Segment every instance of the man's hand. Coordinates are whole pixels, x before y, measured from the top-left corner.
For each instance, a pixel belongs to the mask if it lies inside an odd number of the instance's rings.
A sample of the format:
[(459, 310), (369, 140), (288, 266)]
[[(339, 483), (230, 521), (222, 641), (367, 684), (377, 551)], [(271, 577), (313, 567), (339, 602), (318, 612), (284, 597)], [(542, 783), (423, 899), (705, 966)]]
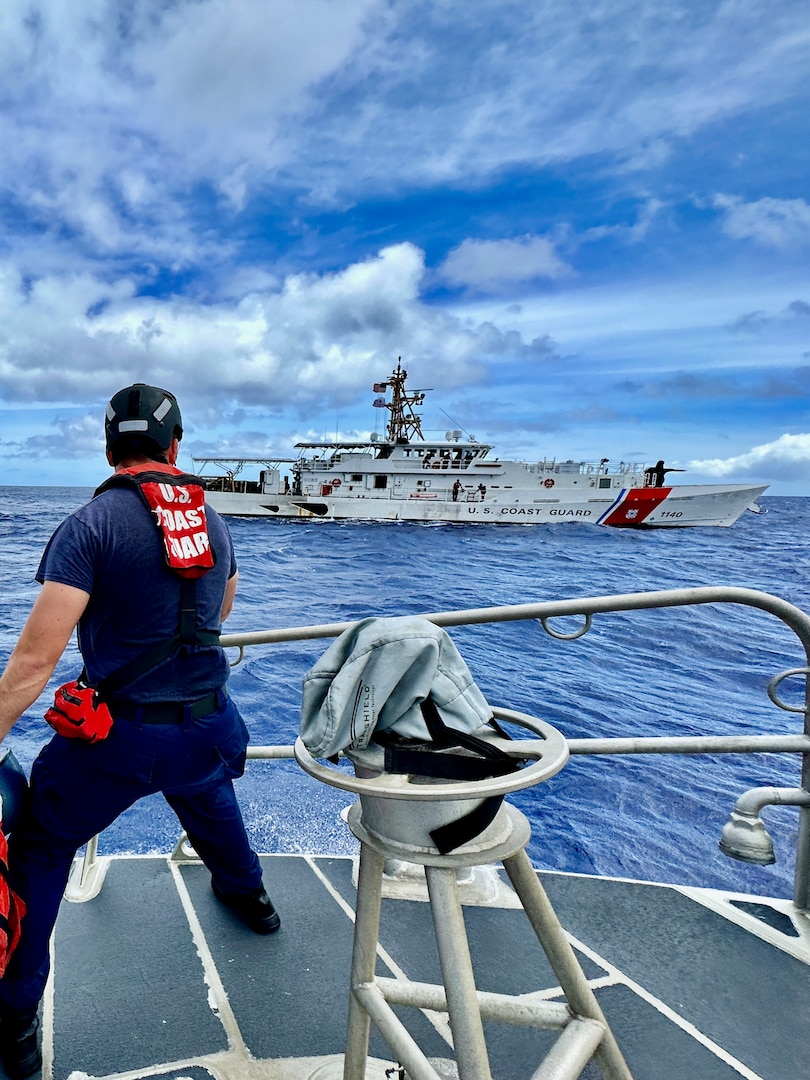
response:
[(46, 580), (32, 609), (0, 681), (0, 740), (6, 735), (20, 716), (40, 695), (64, 651), (89, 600), (89, 594), (80, 589)]

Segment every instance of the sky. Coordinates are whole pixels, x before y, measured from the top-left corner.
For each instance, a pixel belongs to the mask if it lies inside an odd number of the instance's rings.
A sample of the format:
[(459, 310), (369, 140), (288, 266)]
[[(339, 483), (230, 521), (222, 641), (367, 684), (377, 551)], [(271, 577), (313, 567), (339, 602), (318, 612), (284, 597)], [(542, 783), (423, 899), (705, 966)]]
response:
[(0, 484), (92, 485), (104, 478), (103, 413), (111, 394), (135, 381), (154, 383), (178, 395), (185, 426), (180, 465), (202, 456), (294, 456), (298, 440), (360, 437), (382, 428), (387, 412), (372, 408), (372, 384), (386, 379), (401, 356), (410, 387), (426, 390), (422, 428), (429, 437), (455, 427), (495, 444), (498, 457), (655, 462), (688, 470), (682, 480), (769, 483), (769, 494), (810, 496), (810, 18), (803, 0), (84, 0), (3, 0), (0, 12)]

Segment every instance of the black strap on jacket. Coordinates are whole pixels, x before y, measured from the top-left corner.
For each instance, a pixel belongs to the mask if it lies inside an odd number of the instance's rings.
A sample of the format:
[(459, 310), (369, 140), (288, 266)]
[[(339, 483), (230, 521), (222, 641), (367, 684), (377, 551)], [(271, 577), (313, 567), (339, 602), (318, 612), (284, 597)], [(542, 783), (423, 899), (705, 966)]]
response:
[[(508, 774), (519, 770), (521, 762), (498, 747), (468, 732), (460, 731), (445, 724), (432, 697), (428, 697), (419, 705), (431, 738), (431, 744), (408, 744), (385, 732), (375, 733), (375, 740), (384, 745), (385, 771), (395, 773), (405, 773), (464, 781), (477, 780)], [(503, 800), (503, 795), (489, 797), (461, 818), (432, 830), (430, 836), (441, 854), (447, 854), (477, 836), (494, 820)], [(436, 753), (435, 749), (447, 749), (456, 746), (472, 752), (478, 757), (461, 754)], [(509, 736), (492, 717), (488, 723), (504, 738)]]

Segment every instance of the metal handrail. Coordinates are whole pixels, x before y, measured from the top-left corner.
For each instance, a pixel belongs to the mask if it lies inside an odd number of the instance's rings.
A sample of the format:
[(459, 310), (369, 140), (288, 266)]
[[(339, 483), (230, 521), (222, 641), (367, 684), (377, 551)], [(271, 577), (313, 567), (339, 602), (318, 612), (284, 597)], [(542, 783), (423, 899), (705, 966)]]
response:
[[(810, 664), (810, 616), (785, 600), (761, 591), (737, 587), (707, 586), (685, 589), (678, 589), (539, 602), (527, 604), (427, 613), (420, 616), (440, 626), (448, 626), (507, 621), (542, 620), (565, 616), (717, 603), (737, 603), (770, 612), (787, 624), (801, 640)], [(288, 642), (335, 637), (354, 625), (354, 621), (222, 635), (221, 643), (224, 647)]]
[[(767, 592), (739, 587), (707, 586), (701, 587), (546, 601), (526, 604), (426, 613), (422, 617), (442, 627), (514, 621), (539, 621), (545, 631), (558, 640), (575, 640), (591, 630), (593, 614), (721, 603), (737, 604), (758, 609), (775, 616), (793, 630), (803, 646), (808, 666), (784, 671), (772, 679), (767, 692), (776, 705), (784, 710), (804, 713), (804, 729), (802, 735), (718, 736), (568, 739), (569, 753), (585, 755), (603, 754), (802, 753), (801, 792), (810, 791), (810, 616), (796, 606)], [(336, 637), (354, 625), (352, 621), (222, 635), (221, 646), (240, 649), (234, 664), (240, 663), (246, 646), (285, 643)], [(810, 908), (810, 806), (800, 805), (794, 886), (794, 903), (799, 910)], [(805, 681), (804, 706), (786, 705), (776, 695), (776, 687), (786, 676), (803, 676)], [(248, 748), (249, 759), (292, 759), (292, 746)], [(563, 633), (548, 625), (552, 618), (583, 615), (585, 624), (573, 633)]]

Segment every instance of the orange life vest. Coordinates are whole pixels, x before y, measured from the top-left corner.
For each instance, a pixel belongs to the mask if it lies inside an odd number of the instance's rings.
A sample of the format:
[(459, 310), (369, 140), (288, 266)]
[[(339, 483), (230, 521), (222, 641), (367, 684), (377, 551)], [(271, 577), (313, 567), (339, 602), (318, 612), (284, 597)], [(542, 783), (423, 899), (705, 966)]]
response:
[(214, 566), (214, 554), (211, 548), (207, 526), (204, 491), (198, 477), (185, 473), (171, 465), (155, 462), (147, 462), (118, 471), (97, 489), (95, 496), (115, 486), (135, 486), (154, 517), (162, 536), (167, 564), (179, 577), (198, 578)]

